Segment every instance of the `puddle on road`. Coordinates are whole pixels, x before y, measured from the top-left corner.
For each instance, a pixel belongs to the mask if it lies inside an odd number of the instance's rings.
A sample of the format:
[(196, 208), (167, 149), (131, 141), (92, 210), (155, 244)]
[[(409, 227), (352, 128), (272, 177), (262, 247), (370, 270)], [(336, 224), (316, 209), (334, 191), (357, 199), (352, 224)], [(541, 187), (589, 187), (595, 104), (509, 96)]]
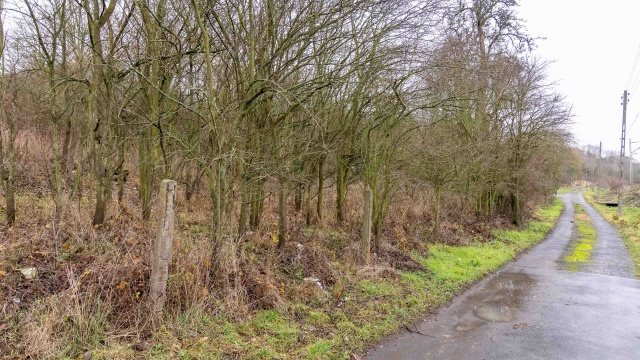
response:
[(473, 330), (485, 324), (485, 321), (477, 320), (473, 321), (470, 321), (462, 323), (456, 326), (455, 329), (460, 332), (464, 332)]
[[(525, 297), (536, 282), (535, 280), (525, 274), (505, 272), (497, 275), (488, 281), (482, 289), (467, 298), (463, 306), (458, 312), (458, 317), (467, 321), (462, 321), (454, 326), (455, 330), (461, 332), (472, 331), (489, 322), (509, 322), (516, 318)], [(474, 317), (469, 318), (470, 313)]]
[(531, 286), (535, 284), (535, 281), (526, 274), (504, 272), (506, 273), (500, 273), (489, 281), (486, 286), (490, 290), (495, 291), (497, 295), (506, 296), (504, 295), (519, 296), (522, 291), (528, 290)]
[(474, 315), (484, 320), (494, 322), (505, 322), (513, 320), (514, 317), (512, 309), (507, 305), (503, 304), (499, 302), (488, 302), (481, 305), (474, 310)]

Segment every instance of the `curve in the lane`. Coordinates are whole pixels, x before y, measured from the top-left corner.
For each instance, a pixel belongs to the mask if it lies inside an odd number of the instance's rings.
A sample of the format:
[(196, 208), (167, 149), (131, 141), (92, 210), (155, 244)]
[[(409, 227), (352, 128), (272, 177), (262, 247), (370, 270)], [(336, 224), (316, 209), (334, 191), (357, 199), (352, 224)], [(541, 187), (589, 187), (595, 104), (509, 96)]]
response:
[[(595, 249), (593, 273), (573, 272), (560, 270), (563, 254), (572, 242), (574, 210), (573, 203), (584, 201), (580, 195), (561, 195), (565, 208), (555, 227), (545, 240), (495, 274), (482, 281), (452, 301), (451, 305), (415, 325), (416, 332), (397, 334), (379, 345), (367, 355), (369, 360), (468, 359), (623, 359), (640, 358), (640, 281), (618, 276), (604, 276), (599, 273), (628, 274), (619, 270), (621, 260), (611, 261), (612, 251)], [(582, 204), (592, 218), (598, 236), (604, 238), (600, 245), (613, 247), (616, 241), (621, 242), (615, 231), (600, 222), (601, 217), (588, 205)], [(613, 270), (606, 270), (606, 264), (613, 265)]]

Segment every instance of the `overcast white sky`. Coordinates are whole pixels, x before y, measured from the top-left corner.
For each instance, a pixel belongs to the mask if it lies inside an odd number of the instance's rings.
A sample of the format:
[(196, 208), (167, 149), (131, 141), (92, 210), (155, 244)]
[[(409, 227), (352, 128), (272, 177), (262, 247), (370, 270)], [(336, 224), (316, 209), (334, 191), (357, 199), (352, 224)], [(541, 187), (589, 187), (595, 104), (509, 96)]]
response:
[[(621, 96), (627, 85), (640, 43), (640, 0), (610, 0), (606, 1), (586, 0), (520, 0), (519, 16), (525, 20), (529, 34), (535, 37), (546, 37), (537, 41), (536, 53), (543, 58), (556, 61), (549, 68), (550, 78), (557, 81), (559, 91), (566, 95), (575, 115), (573, 131), (578, 142), (582, 145), (603, 143), (603, 149), (619, 151), (622, 116)], [(633, 149), (640, 147), (640, 62), (633, 75), (637, 82), (630, 84), (627, 89), (631, 94), (627, 112), (627, 138), (638, 142)], [(636, 118), (636, 123), (630, 127)]]

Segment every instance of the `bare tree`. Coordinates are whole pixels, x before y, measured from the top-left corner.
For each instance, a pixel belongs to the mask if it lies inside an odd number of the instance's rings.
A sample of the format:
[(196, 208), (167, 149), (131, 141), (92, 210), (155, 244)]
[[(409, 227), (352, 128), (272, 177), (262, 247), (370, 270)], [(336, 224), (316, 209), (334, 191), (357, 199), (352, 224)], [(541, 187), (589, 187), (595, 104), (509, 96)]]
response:
[[(13, 179), (15, 171), (15, 150), (14, 146), (15, 132), (14, 120), (7, 114), (6, 103), (7, 86), (6, 71), (6, 49), (4, 23), (4, 16), (5, 4), (4, 0), (0, 0), (0, 99), (0, 178), (4, 184), (6, 206), (5, 211), (6, 221), (9, 226), (14, 224), (16, 216), (15, 199)], [(5, 154), (5, 138), (7, 150)]]

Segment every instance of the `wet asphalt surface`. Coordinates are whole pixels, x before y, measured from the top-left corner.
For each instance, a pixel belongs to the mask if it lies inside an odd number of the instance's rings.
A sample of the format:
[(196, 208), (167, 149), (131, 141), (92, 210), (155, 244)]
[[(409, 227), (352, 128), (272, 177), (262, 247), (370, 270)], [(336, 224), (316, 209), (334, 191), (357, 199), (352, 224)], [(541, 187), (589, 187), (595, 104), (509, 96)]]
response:
[[(369, 360), (455, 359), (640, 359), (640, 281), (633, 278), (633, 267), (622, 241), (613, 226), (605, 221), (579, 194), (560, 195), (565, 204), (565, 208), (555, 227), (545, 240), (514, 261), (454, 299), (449, 306), (408, 328), (412, 329), (391, 337), (374, 347), (365, 358)], [(596, 231), (596, 239), (589, 263), (581, 266), (578, 271), (567, 271), (564, 259), (575, 237), (574, 218), (574, 203), (582, 204)]]

